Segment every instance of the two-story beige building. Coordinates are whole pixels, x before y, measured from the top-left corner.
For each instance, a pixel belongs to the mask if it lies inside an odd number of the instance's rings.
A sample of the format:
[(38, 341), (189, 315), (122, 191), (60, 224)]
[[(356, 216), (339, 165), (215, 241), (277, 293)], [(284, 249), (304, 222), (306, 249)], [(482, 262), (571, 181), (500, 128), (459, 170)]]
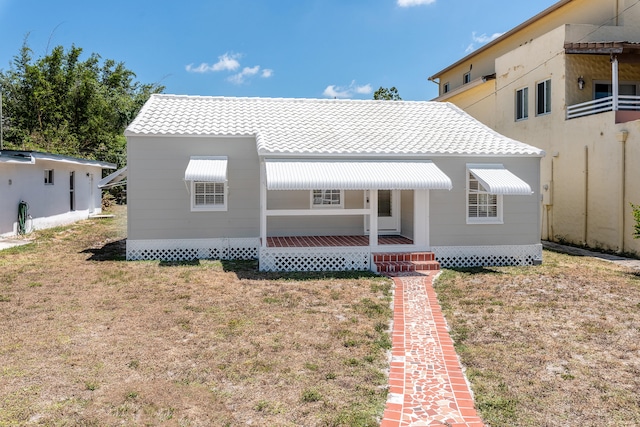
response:
[(633, 218), (630, 203), (640, 204), (640, 170), (637, 166), (640, 155), (640, 2), (636, 0), (562, 0), (493, 41), (430, 77), (439, 87), (438, 101), (451, 102), (500, 133), (543, 149), (547, 154), (541, 163), (541, 235), (543, 239), (568, 242), (603, 249), (640, 254), (640, 241), (633, 238)]

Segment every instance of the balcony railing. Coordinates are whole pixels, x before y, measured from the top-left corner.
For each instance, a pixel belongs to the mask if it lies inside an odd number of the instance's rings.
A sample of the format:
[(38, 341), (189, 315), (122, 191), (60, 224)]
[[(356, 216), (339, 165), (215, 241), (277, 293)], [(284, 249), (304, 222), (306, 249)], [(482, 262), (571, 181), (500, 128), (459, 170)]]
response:
[[(605, 112), (614, 111), (614, 99), (612, 95), (608, 97), (602, 98), (570, 106), (567, 107), (567, 119), (571, 119)], [(640, 96), (620, 95), (618, 98), (618, 106), (617, 110), (623, 111), (640, 111)]]

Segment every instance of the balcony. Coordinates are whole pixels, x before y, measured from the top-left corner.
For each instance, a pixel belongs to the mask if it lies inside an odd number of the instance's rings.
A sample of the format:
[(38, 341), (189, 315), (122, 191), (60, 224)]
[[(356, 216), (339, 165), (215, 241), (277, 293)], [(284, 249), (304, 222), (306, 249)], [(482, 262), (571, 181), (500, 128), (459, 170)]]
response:
[(625, 115), (631, 118), (623, 121), (627, 121), (640, 119), (640, 96), (622, 95), (618, 95), (616, 103), (613, 96), (610, 96), (578, 104), (567, 106), (567, 119), (572, 119), (611, 111), (622, 112), (638, 112), (638, 114)]

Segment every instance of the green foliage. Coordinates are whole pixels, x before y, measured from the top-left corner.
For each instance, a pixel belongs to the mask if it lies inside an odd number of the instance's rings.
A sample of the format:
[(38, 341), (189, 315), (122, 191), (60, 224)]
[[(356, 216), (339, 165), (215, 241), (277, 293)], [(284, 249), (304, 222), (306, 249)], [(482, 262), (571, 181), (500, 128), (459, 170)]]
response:
[(640, 238), (640, 205), (635, 205), (631, 203), (631, 206), (635, 222), (634, 227), (634, 232), (633, 236), (636, 240)]
[(378, 90), (374, 93), (373, 98), (375, 100), (394, 100), (392, 101), (402, 100), (398, 93), (396, 87), (384, 88), (381, 85)]
[(81, 60), (82, 49), (73, 45), (67, 50), (58, 46), (41, 58), (34, 59), (26, 38), (22, 48), (14, 58), (9, 71), (0, 70), (0, 83), (3, 99), (4, 146), (8, 149), (33, 150), (104, 160), (123, 166), (126, 162), (126, 140), (123, 134), (124, 129), (132, 120), (151, 94), (164, 91), (164, 87), (156, 84), (144, 84), (134, 81), (135, 74), (121, 63), (110, 59), (102, 61), (98, 54), (92, 53), (86, 60)]

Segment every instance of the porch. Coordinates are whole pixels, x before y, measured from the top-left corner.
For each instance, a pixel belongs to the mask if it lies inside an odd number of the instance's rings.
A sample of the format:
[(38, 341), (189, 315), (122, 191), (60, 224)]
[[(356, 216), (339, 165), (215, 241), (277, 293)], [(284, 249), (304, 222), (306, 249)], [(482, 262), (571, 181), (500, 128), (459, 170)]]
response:
[(625, 42), (566, 42), (564, 48), (567, 55), (567, 69), (572, 71), (567, 76), (567, 95), (566, 120), (614, 111), (616, 124), (640, 119), (640, 71), (639, 62), (640, 44)]
[(368, 160), (264, 159), (261, 163), (261, 211), (259, 260), (262, 271), (301, 271), (378, 270), (373, 260), (373, 254), (381, 252), (412, 252), (429, 250), (429, 190), (451, 189), (451, 179), (429, 160)]
[[(320, 247), (341, 247), (360, 246), (365, 247), (369, 246), (369, 236), (363, 235), (348, 235), (344, 236), (295, 236), (273, 237), (267, 237), (267, 242), (266, 247), (283, 248)], [(378, 236), (378, 245), (413, 245), (414, 241), (404, 236), (394, 235), (387, 236)]]
[(337, 235), (335, 236), (292, 236), (268, 237), (266, 247), (260, 247), (260, 261), (262, 270), (272, 270), (277, 271), (294, 269), (298, 271), (333, 270), (370, 270), (384, 274), (392, 274), (422, 271), (432, 271), (439, 270), (440, 265), (435, 259), (434, 252), (412, 251), (414, 241), (404, 236), (394, 235), (379, 236), (376, 252), (369, 246), (369, 236), (363, 235)]

